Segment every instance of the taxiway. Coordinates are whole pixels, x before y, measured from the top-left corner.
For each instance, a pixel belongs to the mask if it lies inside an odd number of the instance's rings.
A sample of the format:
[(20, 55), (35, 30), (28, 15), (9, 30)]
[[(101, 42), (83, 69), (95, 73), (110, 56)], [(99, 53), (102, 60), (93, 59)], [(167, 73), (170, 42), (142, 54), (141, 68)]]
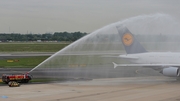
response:
[[(135, 77), (119, 78), (97, 79), (86, 81), (76, 81), (58, 82), (46, 84), (25, 84), (20, 86), (22, 87), (17, 87), (11, 88), (7, 86), (0, 86), (1, 91), (0, 94), (0, 101), (179, 101), (180, 99), (180, 82), (177, 82), (175, 78), (170, 78), (162, 76), (154, 76), (152, 77)], [(6, 96), (6, 98), (2, 97)]]

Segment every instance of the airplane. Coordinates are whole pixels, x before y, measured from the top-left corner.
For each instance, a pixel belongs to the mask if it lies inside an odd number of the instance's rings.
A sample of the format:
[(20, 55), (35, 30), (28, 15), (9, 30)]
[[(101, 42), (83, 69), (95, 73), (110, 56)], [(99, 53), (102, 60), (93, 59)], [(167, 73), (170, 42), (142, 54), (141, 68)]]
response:
[(173, 77), (179, 77), (180, 75), (180, 69), (179, 71), (180, 65), (180, 53), (176, 52), (148, 52), (140, 43), (135, 37), (129, 30), (126, 26), (123, 25), (117, 26), (116, 27), (118, 31), (119, 36), (120, 34), (121, 40), (122, 42), (125, 50), (127, 54), (117, 56), (120, 58), (125, 59), (131, 62), (133, 64), (117, 64), (114, 62), (113, 61), (114, 68), (119, 67), (117, 66), (127, 67), (125, 66), (132, 67), (146, 67), (151, 68), (158, 71), (164, 75), (166, 76)]

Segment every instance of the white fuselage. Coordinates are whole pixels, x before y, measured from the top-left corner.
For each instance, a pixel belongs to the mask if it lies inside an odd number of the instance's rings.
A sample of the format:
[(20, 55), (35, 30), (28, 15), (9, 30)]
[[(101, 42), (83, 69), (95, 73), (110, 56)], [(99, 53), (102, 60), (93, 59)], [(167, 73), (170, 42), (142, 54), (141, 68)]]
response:
[(124, 55), (120, 55), (120, 57), (128, 60), (133, 63), (144, 64), (180, 64), (180, 53), (168, 52), (148, 52), (146, 53), (130, 54)]

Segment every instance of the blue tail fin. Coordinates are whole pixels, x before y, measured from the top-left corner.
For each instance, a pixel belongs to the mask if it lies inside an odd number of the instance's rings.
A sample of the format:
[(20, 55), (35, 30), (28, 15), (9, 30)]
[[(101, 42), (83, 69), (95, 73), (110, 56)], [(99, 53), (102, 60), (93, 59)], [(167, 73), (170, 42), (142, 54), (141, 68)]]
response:
[(121, 40), (123, 44), (127, 54), (144, 53), (147, 52), (145, 49), (133, 35), (127, 28), (128, 27), (122, 26), (118, 26), (116, 27), (121, 38)]

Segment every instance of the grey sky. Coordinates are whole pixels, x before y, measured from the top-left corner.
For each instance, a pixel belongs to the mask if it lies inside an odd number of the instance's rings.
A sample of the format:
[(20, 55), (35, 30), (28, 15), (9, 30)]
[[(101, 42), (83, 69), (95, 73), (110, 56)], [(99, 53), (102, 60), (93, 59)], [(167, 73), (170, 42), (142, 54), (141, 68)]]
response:
[(43, 33), (48, 32), (65, 31), (72, 32), (76, 31), (87, 32), (92, 32), (102, 27), (115, 22), (132, 17), (140, 15), (159, 13), (163, 13), (171, 15), (179, 19), (180, 17), (180, 0), (0, 0), (0, 33), (4, 32), (31, 33), (29, 32), (36, 33)]

